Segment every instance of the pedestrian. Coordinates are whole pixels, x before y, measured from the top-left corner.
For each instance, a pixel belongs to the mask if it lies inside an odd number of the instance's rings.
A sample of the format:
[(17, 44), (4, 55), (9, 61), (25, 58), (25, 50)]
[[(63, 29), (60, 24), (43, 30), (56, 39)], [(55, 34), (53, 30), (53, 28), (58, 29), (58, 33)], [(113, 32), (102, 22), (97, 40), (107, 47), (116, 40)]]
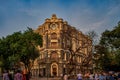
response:
[(95, 73), (94, 75), (94, 79), (97, 80), (99, 80), (99, 76), (98, 73)]
[(14, 76), (14, 80), (23, 80), (23, 75), (22, 75), (20, 70), (17, 70), (16, 74)]
[(120, 72), (118, 72), (118, 80), (120, 80)]
[(90, 74), (89, 72), (86, 72), (84, 76), (85, 78), (85, 80), (89, 80)]
[(28, 80), (26, 79), (27, 75), (27, 72), (25, 68), (22, 72), (23, 76), (23, 80)]
[(68, 80), (68, 75), (66, 73), (63, 78), (64, 80)]
[(94, 80), (94, 76), (92, 72), (91, 72), (89, 76), (89, 80)]
[(4, 70), (3, 76), (3, 80), (11, 80), (9, 78), (9, 74), (7, 70)]
[(22, 71), (23, 79), (24, 80), (26, 80), (26, 76)]
[(61, 78), (61, 80), (63, 80), (63, 74), (60, 74)]
[(77, 75), (77, 80), (82, 80), (82, 75), (80, 71)]

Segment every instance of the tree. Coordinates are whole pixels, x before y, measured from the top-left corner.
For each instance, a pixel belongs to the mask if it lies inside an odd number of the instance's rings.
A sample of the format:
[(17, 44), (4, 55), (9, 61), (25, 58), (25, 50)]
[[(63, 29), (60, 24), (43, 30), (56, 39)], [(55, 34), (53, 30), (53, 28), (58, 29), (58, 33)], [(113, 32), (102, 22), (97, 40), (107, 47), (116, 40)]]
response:
[(96, 68), (98, 69), (107, 70), (108, 66), (109, 67), (111, 60), (110, 56), (108, 52), (107, 48), (101, 45), (96, 45), (95, 47), (96, 53), (94, 54), (98, 56), (95, 57), (98, 59), (95, 60), (96, 64)]
[(8, 35), (5, 39), (4, 36), (1, 40), (0, 45), (1, 56), (3, 59), (2, 60), (4, 64), (3, 67), (7, 68), (11, 68), (9, 67), (13, 65), (10, 64), (13, 64), (16, 60), (16, 62), (20, 59), (18, 57), (20, 56), (16, 55), (16, 54), (20, 53), (19, 52), (18, 48), (19, 50), (19, 46), (17, 42), (19, 41), (21, 34), (22, 36), (21, 32), (15, 32), (14, 34), (10, 35)]
[[(61, 31), (64, 33), (64, 37), (63, 38), (65, 37), (66, 40), (65, 41), (69, 40), (70, 41), (70, 44), (65, 47), (65, 50), (66, 48), (69, 52), (71, 56), (69, 59), (69, 61), (67, 67), (68, 71), (67, 69), (69, 75), (70, 74), (73, 72), (76, 72), (76, 66), (78, 66), (78, 64), (76, 64), (77, 60), (76, 55), (78, 55), (82, 57), (82, 60), (79, 66), (80, 66), (82, 72), (84, 73), (86, 71), (83, 71), (84, 67), (87, 67), (87, 69), (90, 65), (91, 59), (92, 61), (92, 56), (91, 55), (92, 51), (91, 46), (92, 48), (92, 41), (89, 36), (85, 35), (84, 36), (85, 39), (89, 39), (87, 40), (81, 39), (82, 37), (79, 38), (76, 33), (76, 36), (75, 33), (75, 29), (74, 28), (72, 29), (66, 31), (66, 30)], [(68, 39), (70, 38), (68, 37), (75, 39), (77, 41), (81, 42), (81, 45), (75, 47), (73, 42), (71, 42), (73, 41)], [(83, 53), (81, 53), (81, 49), (82, 50), (86, 48), (90, 47), (89, 48), (91, 49), (89, 49), (87, 54)], [(82, 33), (81, 35), (83, 35)]]
[[(97, 41), (98, 40), (98, 36), (97, 33), (93, 29), (92, 31), (89, 31), (86, 33), (91, 39), (92, 40), (92, 55), (90, 55), (92, 59), (92, 67), (94, 72), (95, 71), (95, 66), (98, 66), (98, 60), (96, 60), (96, 58), (97, 56), (96, 56), (97, 54), (96, 53), (97, 50), (96, 49), (95, 47), (99, 43)], [(86, 60), (89, 59), (88, 57)], [(96, 56), (96, 57), (95, 56)]]
[(97, 43), (97, 39), (98, 35), (97, 34), (94, 30), (90, 31), (89, 31), (85, 34), (88, 35), (92, 40), (93, 45), (95, 45)]
[(114, 65), (119, 66), (120, 66), (120, 62), (119, 64), (120, 60), (119, 56), (120, 54), (120, 22), (118, 22), (118, 25), (111, 30), (107, 30), (103, 32), (100, 40), (100, 45), (101, 45), (107, 48), (108, 52), (108, 53), (105, 54), (109, 54), (110, 57), (109, 57), (111, 61), (109, 66), (116, 66)]
[(8, 68), (10, 68), (14, 66), (14, 67), (20, 64), (19, 63), (19, 62), (23, 62), (26, 68), (30, 70), (30, 66), (31, 62), (32, 62), (38, 57), (39, 53), (38, 49), (37, 51), (37, 46), (42, 46), (42, 36), (36, 33), (34, 33), (34, 32), (31, 28), (27, 28), (29, 29), (23, 32), (24, 33), (18, 32), (16, 32), (11, 35), (8, 35), (5, 39), (4, 36), (1, 40), (0, 38), (0, 55), (2, 58), (2, 62), (4, 63), (3, 67)]
[(38, 46), (42, 46), (42, 36), (38, 35), (40, 34), (34, 33), (32, 29), (28, 28), (28, 30), (27, 30), (23, 33), (22, 40), (22, 47), (21, 56), (20, 60), (24, 63), (26, 68), (30, 71), (31, 67), (31, 62), (33, 65), (34, 60), (39, 56), (39, 52), (37, 48)]

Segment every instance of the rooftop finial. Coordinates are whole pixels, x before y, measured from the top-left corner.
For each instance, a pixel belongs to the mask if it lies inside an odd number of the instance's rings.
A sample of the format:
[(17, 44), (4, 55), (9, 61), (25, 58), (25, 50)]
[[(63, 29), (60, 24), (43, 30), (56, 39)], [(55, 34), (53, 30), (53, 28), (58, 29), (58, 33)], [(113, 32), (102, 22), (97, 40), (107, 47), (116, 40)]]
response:
[(57, 18), (55, 13), (54, 15), (53, 13), (52, 18), (52, 19), (56, 19)]

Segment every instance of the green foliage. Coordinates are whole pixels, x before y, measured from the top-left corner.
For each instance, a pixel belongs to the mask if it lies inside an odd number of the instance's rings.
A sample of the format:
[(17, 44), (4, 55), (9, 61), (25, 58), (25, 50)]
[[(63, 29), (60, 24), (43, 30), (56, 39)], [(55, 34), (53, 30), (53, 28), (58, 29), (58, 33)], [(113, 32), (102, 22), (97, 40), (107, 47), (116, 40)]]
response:
[[(114, 29), (110, 31), (111, 30), (107, 30), (103, 32), (100, 40), (100, 45), (104, 46), (104, 48), (105, 46), (108, 51), (109, 52), (105, 53), (106, 55), (105, 60), (108, 60), (109, 58), (109, 64), (110, 62), (109, 66), (116, 66), (114, 65), (119, 66), (120, 66), (120, 21), (116, 27), (114, 27)], [(108, 68), (108, 66), (107, 65), (103, 65), (103, 66)], [(103, 53), (102, 51), (101, 53)]]
[(111, 61), (107, 48), (101, 45), (96, 45), (95, 48), (98, 59), (95, 61), (97, 65), (99, 64), (100, 65), (96, 67), (98, 67), (104, 70), (107, 69), (105, 67), (109, 66)]
[(111, 31), (107, 30), (106, 31), (102, 33), (102, 38), (101, 36), (100, 44), (101, 44), (107, 47), (114, 49), (120, 49), (120, 45), (119, 47), (120, 43), (120, 23), (118, 23), (118, 25), (112, 30)]
[(4, 36), (1, 40), (0, 38), (0, 55), (2, 58), (2, 60), (1, 61), (5, 64), (2, 66), (10, 68), (11, 67), (13, 67), (13, 65), (17, 65), (19, 63), (17, 62), (22, 62), (24, 63), (26, 67), (28, 67), (30, 63), (30, 61), (34, 61), (39, 55), (39, 52), (36, 47), (38, 46), (42, 46), (42, 36), (34, 32), (33, 31), (31, 28), (28, 28), (27, 30), (22, 33), (20, 32), (16, 32), (11, 35), (9, 35), (5, 38)]
[(116, 64), (120, 66), (120, 51), (119, 49), (116, 53), (115, 59), (116, 57), (115, 62), (116, 62), (118, 63)]

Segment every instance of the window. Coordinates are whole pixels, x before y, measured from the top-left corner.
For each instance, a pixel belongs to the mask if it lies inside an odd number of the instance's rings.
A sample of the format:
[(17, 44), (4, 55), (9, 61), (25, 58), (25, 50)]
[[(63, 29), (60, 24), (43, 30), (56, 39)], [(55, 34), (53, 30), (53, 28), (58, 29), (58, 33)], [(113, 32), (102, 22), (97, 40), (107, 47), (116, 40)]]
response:
[(57, 39), (57, 34), (56, 33), (52, 33), (51, 35), (51, 39)]
[(51, 48), (57, 48), (57, 42), (51, 42)]
[(58, 57), (58, 55), (55, 51), (51, 53), (51, 58), (53, 59), (57, 59)]

